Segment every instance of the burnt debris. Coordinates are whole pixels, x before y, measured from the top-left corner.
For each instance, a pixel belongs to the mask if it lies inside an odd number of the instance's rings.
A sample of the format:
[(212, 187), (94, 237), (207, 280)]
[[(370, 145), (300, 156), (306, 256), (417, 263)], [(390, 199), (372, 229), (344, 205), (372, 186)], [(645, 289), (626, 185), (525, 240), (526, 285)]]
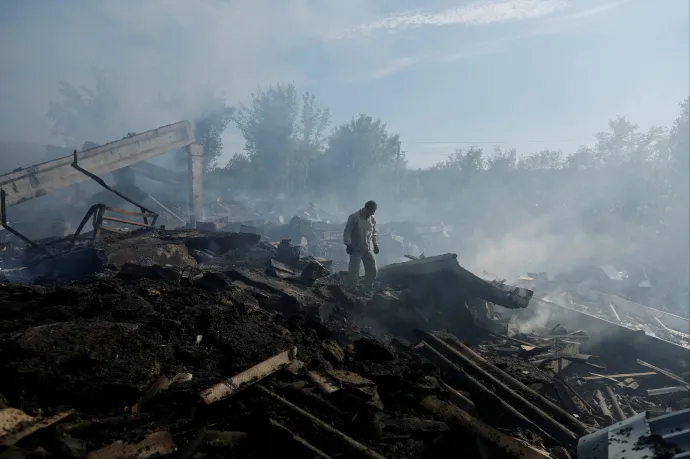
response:
[(630, 342), (619, 342), (615, 353), (591, 322), (573, 330), (571, 321), (528, 321), (536, 308), (555, 307), (530, 288), (486, 281), (461, 267), (453, 254), (423, 257), (382, 267), (375, 293), (362, 297), (345, 288), (343, 276), (330, 260), (296, 251), (289, 242), (271, 241), (257, 234), (188, 230), (173, 231), (146, 229), (106, 235), (94, 241), (56, 243), (50, 255), (7, 249), (3, 263), (14, 261), (14, 268), (5, 270), (0, 296), (0, 457), (143, 458), (268, 457), (298, 454), (302, 457), (419, 458), (424, 457), (515, 458), (610, 457), (612, 444), (601, 443), (601, 429), (615, 429), (618, 449), (644, 450), (648, 457), (669, 457), (687, 450), (687, 427), (668, 413), (688, 408), (690, 400), (686, 369), (655, 355), (637, 354)]

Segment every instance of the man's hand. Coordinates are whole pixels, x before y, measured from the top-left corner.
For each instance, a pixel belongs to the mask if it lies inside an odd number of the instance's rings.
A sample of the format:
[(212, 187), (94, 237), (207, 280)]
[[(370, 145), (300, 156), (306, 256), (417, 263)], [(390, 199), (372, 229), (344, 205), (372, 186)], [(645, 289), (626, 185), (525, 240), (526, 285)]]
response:
[(374, 254), (379, 254), (379, 248), (377, 244), (375, 244), (373, 248)]
[(354, 251), (352, 245), (346, 245), (346, 250), (347, 254), (352, 255)]

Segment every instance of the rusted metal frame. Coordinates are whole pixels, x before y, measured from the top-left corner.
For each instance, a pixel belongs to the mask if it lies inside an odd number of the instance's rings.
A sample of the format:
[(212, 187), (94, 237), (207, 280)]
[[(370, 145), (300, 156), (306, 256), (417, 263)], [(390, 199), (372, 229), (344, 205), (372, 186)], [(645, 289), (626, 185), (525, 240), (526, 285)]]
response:
[(97, 211), (94, 215), (93, 220), (93, 239), (95, 240), (100, 237), (101, 231), (103, 227), (103, 215), (104, 213), (103, 206), (100, 206)]
[[(104, 204), (96, 204), (91, 206), (83, 218), (76, 230), (74, 234), (67, 236), (51, 241), (45, 243), (46, 246), (56, 244), (65, 241), (69, 241), (74, 245), (77, 239), (81, 233), (89, 218), (93, 217), (93, 221), (92, 224), (95, 231), (97, 223), (97, 217), (101, 208)], [(95, 236), (91, 236), (92, 240), (97, 238)]]
[(18, 231), (13, 228), (7, 223), (6, 214), (6, 193), (4, 189), (0, 189), (0, 222), (1, 226), (14, 235), (28, 244), (34, 248), (43, 252), (48, 253), (47, 249), (29, 238), (25, 236)]
[(150, 225), (152, 227), (154, 227), (157, 219), (159, 215), (155, 213), (148, 215), (144, 213), (128, 211), (127, 210), (111, 207), (106, 205), (103, 210), (106, 210), (124, 215), (132, 216), (137, 217), (141, 217), (145, 219), (149, 216), (153, 215), (152, 216), (153, 219)]
[[(78, 160), (77, 151), (74, 149), (72, 167), (81, 172), (96, 182), (104, 188), (130, 203), (136, 206), (141, 210), (142, 214), (149, 214), (154, 216), (154, 222), (158, 215), (158, 214), (148, 209), (144, 206), (140, 204), (107, 185), (101, 178), (78, 165)], [(144, 223), (148, 225), (148, 220), (147, 216), (144, 216)]]
[[(105, 216), (105, 211), (108, 210), (117, 213), (133, 216), (141, 216), (145, 218), (147, 217), (143, 214), (124, 210), (107, 206), (103, 204), (94, 204), (87, 212), (74, 234), (70, 237), (72, 242), (75, 243), (77, 238), (90, 218), (92, 218), (93, 232), (92, 240), (96, 240), (100, 236), (101, 230), (105, 229), (107, 231), (112, 229), (103, 226), (103, 221), (112, 221), (141, 227), (154, 229), (155, 226), (118, 218), (110, 217)], [(155, 224), (156, 215), (152, 223)]]
[[(526, 410), (532, 411), (535, 416), (542, 419), (556, 429), (565, 434), (573, 435), (573, 431), (559, 422), (566, 422), (577, 430), (576, 434), (583, 435), (587, 433), (587, 426), (562, 408), (502, 370), (489, 362), (479, 362), (450, 346), (432, 334), (421, 330), (416, 330), (416, 334), (422, 339), (440, 351), (444, 351), (450, 354), (475, 373), (491, 381), (496, 388)], [(555, 417), (552, 417), (530, 402), (493, 374), (498, 375), (515, 388), (533, 397), (547, 407)]]
[(93, 217), (93, 224), (95, 229), (96, 220), (95, 218), (99, 209), (101, 206), (101, 204), (96, 204), (91, 206), (85, 215), (75, 231), (71, 238), (73, 244), (75, 243), (77, 238), (80, 234), (89, 219)]

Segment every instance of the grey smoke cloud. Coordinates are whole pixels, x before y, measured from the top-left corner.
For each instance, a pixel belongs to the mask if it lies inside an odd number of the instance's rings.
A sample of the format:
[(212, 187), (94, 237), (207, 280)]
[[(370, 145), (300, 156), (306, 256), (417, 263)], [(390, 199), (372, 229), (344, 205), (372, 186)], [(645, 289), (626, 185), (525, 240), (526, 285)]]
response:
[(247, 2), (216, 0), (187, 1), (183, 0), (123, 0), (118, 2), (77, 0), (61, 2), (37, 1), (25, 2), (9, 0), (0, 4), (0, 55), (4, 56), (0, 76), (0, 139), (24, 140), (40, 143), (54, 141), (49, 132), (50, 124), (45, 117), (49, 101), (56, 98), (59, 80), (65, 80), (77, 87), (95, 87), (93, 69), (105, 69), (116, 72), (118, 88), (117, 117), (121, 123), (113, 129), (144, 130), (191, 116), (203, 110), (211, 95), (222, 94), (234, 105), (259, 86), (282, 81), (305, 82), (307, 78), (290, 53), (293, 48), (321, 36), (332, 27), (343, 27), (362, 4), (356, 0), (345, 5), (338, 2), (324, 2), (317, 4), (304, 0), (277, 2), (262, 0)]

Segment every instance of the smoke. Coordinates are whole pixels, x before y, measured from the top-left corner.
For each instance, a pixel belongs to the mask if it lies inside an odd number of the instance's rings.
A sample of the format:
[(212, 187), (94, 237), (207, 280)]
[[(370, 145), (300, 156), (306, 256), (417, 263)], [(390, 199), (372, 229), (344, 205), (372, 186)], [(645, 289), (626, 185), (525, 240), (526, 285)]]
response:
[(508, 333), (510, 337), (516, 334), (529, 334), (535, 332), (547, 326), (554, 314), (553, 308), (539, 301), (533, 301), (530, 305), (528, 314), (513, 314), (508, 325)]
[(197, 115), (216, 97), (223, 97), (233, 106), (259, 86), (286, 80), (308, 85), (308, 80), (301, 67), (290, 58), (294, 48), (325, 34), (328, 29), (343, 27), (362, 3), (357, 1), (343, 5), (327, 2), (320, 4), (305, 1), (273, 2), (266, 0), (243, 2), (216, 0), (153, 0), (142, 2), (127, 0), (117, 2), (76, 0), (58, 3), (45, 0), (26, 2), (9, 0), (0, 4), (0, 53), (3, 57), (0, 90), (0, 140), (21, 140), (39, 143), (61, 143), (50, 132), (50, 121), (45, 117), (49, 102), (58, 99), (59, 81), (65, 81), (75, 87), (96, 91), (95, 72), (105, 71), (112, 97), (108, 122), (90, 125), (89, 139), (101, 143), (115, 140), (129, 132), (140, 132)]
[[(279, 82), (294, 82), (300, 91), (312, 89), (320, 72), (329, 72), (329, 85), (336, 71), (320, 62), (319, 69), (311, 68), (307, 54), (316, 48), (335, 61), (385, 63), (378, 54), (385, 41), (360, 45), (369, 51), (364, 58), (349, 56), (343, 43), (316, 41), (339, 30), (348, 30), (377, 16), (371, 2), (356, 0), (347, 2), (198, 0), (32, 1), (7, 0), (0, 3), (0, 52), (4, 59), (0, 75), (0, 140), (19, 140), (36, 144), (80, 146), (84, 139), (102, 143), (184, 119), (192, 119), (218, 106), (219, 100), (235, 106), (258, 87)], [(688, 218), (687, 166), (676, 179), (668, 171), (656, 170), (661, 188), (648, 188), (652, 160), (643, 159), (624, 167), (601, 167), (593, 171), (540, 167), (547, 161), (563, 166), (564, 157), (549, 151), (516, 168), (509, 164), (510, 154), (481, 161), (471, 157), (458, 157), (432, 170), (415, 171), (392, 167), (368, 170), (355, 188), (348, 184), (337, 192), (312, 191), (310, 197), (338, 223), (370, 198), (379, 202), (378, 222), (415, 221), (430, 225), (443, 223), (454, 227), (449, 237), (431, 237), (425, 255), (457, 252), (462, 264), (475, 272), (489, 271), (509, 280), (530, 271), (548, 271), (553, 274), (586, 264), (611, 263), (615, 257), (639, 262), (654, 259), (656, 264), (687, 278)], [(46, 116), (52, 102), (60, 102), (73, 89), (95, 104), (67, 125), (71, 139), (52, 133), (52, 121)], [(26, 156), (12, 145), (0, 159), (5, 170), (39, 163), (44, 150)], [(468, 110), (506, 105), (494, 128), (500, 133), (516, 102), (498, 99), (480, 101), (484, 107), (468, 98)], [(654, 210), (654, 200), (668, 191), (664, 187), (674, 181), (684, 181), (668, 210)], [(592, 138), (592, 143), (615, 146), (633, 136), (618, 124), (611, 137)], [(446, 112), (431, 110), (413, 113), (417, 105), (395, 107), (396, 112), (412, 112), (411, 118), (447, 116)], [(230, 129), (226, 134), (228, 154), (240, 151), (243, 141)], [(646, 146), (643, 139), (622, 156), (644, 156)], [(342, 171), (335, 165), (322, 181), (329, 184)], [(226, 199), (227, 188), (211, 196)], [(245, 196), (252, 199), (266, 198), (249, 192)], [(22, 218), (21, 209), (11, 209), (12, 214)], [(617, 207), (604, 207), (601, 202), (614, 203)], [(411, 133), (401, 132), (403, 143)], [(627, 220), (611, 215), (628, 214)], [(596, 116), (605, 121), (609, 113)], [(402, 105), (408, 97), (397, 97)], [(465, 89), (475, 91), (470, 82)]]
[(618, 258), (624, 255), (633, 253), (635, 248), (634, 242), (623, 240), (614, 234), (602, 234), (596, 235), (588, 234), (579, 226), (573, 226), (564, 231), (554, 230), (554, 217), (542, 216), (513, 228), (506, 228), (505, 233), (493, 238), (486, 237), (478, 228), (468, 238), (468, 244), (473, 248), (465, 259), (466, 267), (476, 272), (483, 270), (493, 273), (504, 279), (515, 279), (527, 272), (547, 272), (553, 274), (567, 271), (575, 267), (591, 264), (597, 265), (601, 260)]

